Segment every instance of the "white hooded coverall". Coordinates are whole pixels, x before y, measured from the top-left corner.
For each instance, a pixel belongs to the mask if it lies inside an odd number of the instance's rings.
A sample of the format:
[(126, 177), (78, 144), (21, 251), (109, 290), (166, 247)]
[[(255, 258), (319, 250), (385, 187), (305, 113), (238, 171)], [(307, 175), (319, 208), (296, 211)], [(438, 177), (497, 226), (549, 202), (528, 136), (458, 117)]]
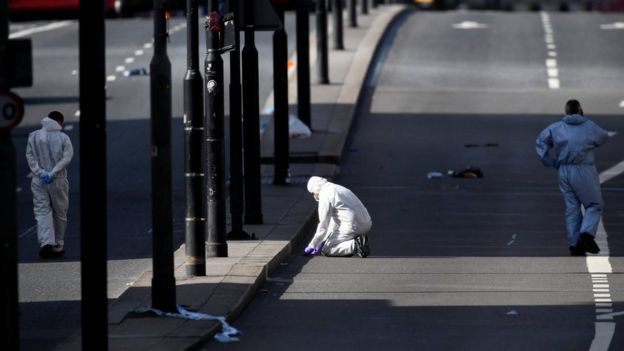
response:
[[(569, 246), (577, 246), (578, 241), (581, 233), (588, 233), (595, 237), (603, 208), (603, 200), (600, 188), (599, 176), (594, 163), (594, 149), (600, 146), (609, 138), (608, 132), (582, 115), (567, 115), (560, 121), (553, 123), (541, 132), (536, 141), (536, 150), (544, 165), (558, 169), (559, 188), (564, 196), (566, 225)], [(581, 204), (585, 210), (585, 215), (581, 211)]]
[(329, 182), (324, 178), (313, 176), (308, 183), (308, 192), (313, 193), (318, 193), (318, 209), (319, 223), (316, 231), (308, 246), (317, 247), (324, 242), (322, 253), (327, 256), (349, 256), (355, 253), (355, 244), (354, 237), (365, 234), (372, 228), (372, 220), (366, 208), (353, 192), (342, 186)]
[[(69, 186), (67, 176), (67, 168), (73, 156), (73, 147), (69, 137), (63, 132), (60, 124), (52, 119), (45, 117), (42, 121), (42, 128), (30, 133), (26, 151), (26, 157), (32, 174), (31, 188), (33, 195), (34, 214), (37, 224), (38, 240), (41, 246), (50, 245), (62, 250), (67, 223), (68, 197)], [(40, 179), (40, 175), (47, 171), (53, 178), (52, 183), (46, 184)]]

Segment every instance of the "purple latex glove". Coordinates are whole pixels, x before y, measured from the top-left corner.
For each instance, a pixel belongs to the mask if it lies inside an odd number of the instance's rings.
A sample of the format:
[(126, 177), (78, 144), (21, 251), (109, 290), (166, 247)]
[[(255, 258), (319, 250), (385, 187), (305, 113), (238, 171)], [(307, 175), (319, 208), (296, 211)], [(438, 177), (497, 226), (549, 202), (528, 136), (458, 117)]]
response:
[(308, 246), (304, 249), (304, 256), (311, 256), (315, 254), (316, 249), (314, 247)]

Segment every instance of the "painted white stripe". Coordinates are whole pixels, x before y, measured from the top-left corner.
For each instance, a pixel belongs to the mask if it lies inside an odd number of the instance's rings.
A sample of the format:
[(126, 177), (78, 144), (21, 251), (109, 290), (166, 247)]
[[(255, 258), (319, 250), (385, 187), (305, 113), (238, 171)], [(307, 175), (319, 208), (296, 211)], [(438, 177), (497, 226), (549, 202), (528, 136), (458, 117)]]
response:
[(604, 302), (611, 303), (613, 302), (612, 299), (608, 298), (596, 298), (595, 301), (598, 302)]
[(33, 28), (31, 28), (16, 32), (9, 35), (9, 38), (12, 39), (19, 38), (42, 32), (49, 31), (62, 28), (77, 22), (73, 21), (61, 21), (59, 22), (55, 22), (45, 25)]
[(607, 278), (607, 274), (591, 274), (592, 277), (598, 277)]
[(112, 82), (116, 80), (116, 76), (114, 75), (111, 75), (107, 76), (106, 80), (110, 82)]
[(617, 133), (619, 132), (613, 131), (608, 131), (608, 133), (609, 137), (613, 137), (619, 134)]
[(595, 293), (609, 293), (610, 291), (610, 289), (608, 288), (594, 288), (593, 291)]
[(557, 66), (557, 60), (555, 59), (546, 59), (545, 63), (548, 68), (556, 68)]
[(624, 100), (620, 102), (619, 106), (620, 108), (624, 108)]
[(605, 171), (600, 174), (600, 183), (602, 184), (619, 175), (623, 173), (624, 171), (624, 161), (621, 162)]
[(547, 71), (549, 77), (552, 78), (557, 78), (559, 74), (559, 72), (557, 68), (548, 68)]
[(594, 284), (593, 287), (596, 288), (609, 288), (609, 284)]
[(150, 49), (154, 46), (153, 45), (150, 41), (150, 43), (145, 43), (143, 46), (144, 49)]
[(37, 231), (37, 225), (35, 224), (22, 233), (18, 235), (19, 238), (23, 238), (33, 233), (36, 233)]
[(610, 298), (611, 296), (611, 294), (607, 293), (598, 293), (594, 294), (594, 297), (599, 298)]
[(557, 57), (557, 52), (553, 51), (549, 51), (548, 54), (549, 56), (553, 57)]
[(548, 44), (547, 47), (549, 50), (556, 50), (556, 45), (554, 44)]
[(598, 307), (611, 307), (614, 305), (611, 303), (595, 303), (595, 306)]
[(136, 60), (132, 57), (129, 57), (125, 59), (125, 63), (128, 64), (132, 63)]
[(596, 313), (612, 313), (613, 311), (613, 309), (609, 309), (605, 308), (603, 309), (596, 309)]
[(125, 70), (125, 66), (120, 66), (122, 65), (118, 66), (115, 68), (116, 72), (121, 72)]
[(141, 56), (145, 53), (144, 52), (143, 50), (136, 50), (134, 54), (136, 55), (134, 56)]
[(80, 117), (80, 110), (77, 110), (74, 114), (75, 117)]
[(549, 88), (552, 89), (559, 89), (560, 87), (560, 82), (558, 78), (552, 78), (548, 79)]

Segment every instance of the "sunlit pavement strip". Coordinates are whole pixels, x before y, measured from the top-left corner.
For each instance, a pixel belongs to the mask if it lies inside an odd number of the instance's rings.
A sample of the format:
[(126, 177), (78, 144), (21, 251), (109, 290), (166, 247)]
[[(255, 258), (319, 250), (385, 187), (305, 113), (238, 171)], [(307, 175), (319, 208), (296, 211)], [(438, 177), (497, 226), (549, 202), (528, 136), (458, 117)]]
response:
[[(590, 347), (590, 351), (605, 351), (609, 349), (610, 344), (615, 332), (615, 322), (607, 322), (615, 316), (624, 315), (624, 312), (613, 312), (613, 304), (608, 277), (608, 274), (613, 273), (613, 269), (609, 261), (610, 251), (608, 243), (608, 236), (601, 219), (596, 236), (596, 241), (601, 249), (599, 255), (586, 256), (586, 263), (592, 279), (594, 299), (596, 310), (595, 337)], [(599, 175), (600, 183), (602, 184), (624, 172), (624, 160), (618, 164), (603, 172)]]
[[(544, 34), (544, 39), (548, 52), (548, 57), (556, 57), (557, 55), (555, 41), (552, 27), (548, 13), (544, 12), (541, 12), (541, 18), (543, 26)], [(559, 71), (557, 67), (557, 60), (553, 58), (546, 59), (546, 64), (548, 79), (548, 85), (550, 89), (560, 89)]]

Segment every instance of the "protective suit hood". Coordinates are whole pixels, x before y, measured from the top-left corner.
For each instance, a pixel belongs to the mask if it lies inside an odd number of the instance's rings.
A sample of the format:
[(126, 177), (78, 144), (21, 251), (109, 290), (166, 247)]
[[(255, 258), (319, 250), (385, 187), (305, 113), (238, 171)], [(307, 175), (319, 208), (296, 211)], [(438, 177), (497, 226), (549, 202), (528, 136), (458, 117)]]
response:
[(587, 121), (588, 120), (585, 116), (576, 114), (572, 115), (566, 115), (563, 119), (563, 120), (566, 124), (573, 125), (578, 125), (583, 123)]
[(49, 131), (58, 131), (62, 130), (62, 128), (60, 124), (56, 121), (48, 117), (44, 117), (41, 123), (44, 130)]
[(307, 184), (307, 188), (308, 192), (313, 193), (319, 193), (321, 189), (324, 185), (328, 183), (327, 179), (320, 177), (316, 176), (312, 176), (309, 180)]

